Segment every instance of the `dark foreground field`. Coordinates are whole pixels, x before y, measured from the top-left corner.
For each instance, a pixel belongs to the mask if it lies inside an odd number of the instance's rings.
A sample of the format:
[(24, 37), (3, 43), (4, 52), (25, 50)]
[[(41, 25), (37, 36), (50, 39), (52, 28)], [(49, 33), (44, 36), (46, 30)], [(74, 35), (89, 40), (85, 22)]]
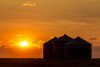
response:
[(0, 59), (0, 67), (100, 67), (100, 59), (94, 59), (91, 61), (65, 61), (67, 62), (63, 61), (54, 61), (50, 60), (36, 59), (6, 59), (2, 58), (4, 59)]

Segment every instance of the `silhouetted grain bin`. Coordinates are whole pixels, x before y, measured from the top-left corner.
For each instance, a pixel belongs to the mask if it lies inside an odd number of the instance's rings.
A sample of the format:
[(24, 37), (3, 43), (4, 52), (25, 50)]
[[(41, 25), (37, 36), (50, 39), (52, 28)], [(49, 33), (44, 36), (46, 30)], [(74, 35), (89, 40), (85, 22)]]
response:
[(61, 37), (60, 37), (57, 39), (56, 39), (54, 47), (54, 59), (59, 60), (64, 60), (65, 58), (65, 43), (70, 42), (68, 41), (74, 40), (72, 38), (66, 35), (65, 35)]
[(54, 54), (53, 47), (54, 43), (57, 38), (58, 37), (54, 37), (54, 38), (43, 44), (43, 58), (46, 59), (53, 59)]
[(65, 51), (66, 55), (66, 60), (91, 60), (92, 52), (92, 44), (91, 44), (79, 37), (77, 37), (77, 38), (67, 43), (66, 44), (66, 53)]

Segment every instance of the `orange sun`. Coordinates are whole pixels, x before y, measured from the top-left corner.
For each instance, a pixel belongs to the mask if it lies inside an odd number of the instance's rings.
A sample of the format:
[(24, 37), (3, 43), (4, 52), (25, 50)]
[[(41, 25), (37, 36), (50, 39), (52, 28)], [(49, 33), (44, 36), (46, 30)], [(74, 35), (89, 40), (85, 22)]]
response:
[(27, 42), (23, 42), (19, 45), (22, 46), (28, 46), (28, 43)]

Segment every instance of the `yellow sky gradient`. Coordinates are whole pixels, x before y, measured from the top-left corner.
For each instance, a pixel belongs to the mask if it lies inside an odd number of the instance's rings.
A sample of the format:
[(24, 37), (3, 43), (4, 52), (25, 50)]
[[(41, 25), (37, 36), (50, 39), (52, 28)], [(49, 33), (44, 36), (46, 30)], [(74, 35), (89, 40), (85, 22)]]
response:
[[(63, 0), (1, 0), (0, 3), (0, 40), (3, 41), (7, 41), (12, 40), (16, 41), (19, 38), (19, 39), (23, 38), (24, 41), (24, 39), (28, 39), (31, 41), (37, 40), (41, 40), (45, 42), (46, 41), (50, 39), (52, 37), (56, 36), (58, 37), (64, 35), (62, 34), (67, 34), (73, 38), (80, 36), (84, 39), (94, 44), (92, 45), (95, 46), (100, 46), (100, 18), (99, 20), (100, 16), (100, 1), (98, 0)], [(95, 38), (96, 36), (97, 40), (91, 41), (89, 41), (89, 38)], [(16, 35), (24, 35), (23, 37), (16, 37)], [(23, 5), (24, 3), (24, 7)]]

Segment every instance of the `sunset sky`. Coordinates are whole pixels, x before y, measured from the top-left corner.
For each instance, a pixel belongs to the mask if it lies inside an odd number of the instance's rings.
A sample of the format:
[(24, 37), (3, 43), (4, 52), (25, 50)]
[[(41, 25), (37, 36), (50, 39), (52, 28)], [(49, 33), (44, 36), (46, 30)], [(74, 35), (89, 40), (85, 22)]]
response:
[[(55, 37), (55, 36), (59, 37), (63, 35), (64, 34), (66, 34), (74, 38), (78, 36), (79, 36), (88, 41), (92, 43), (94, 47), (95, 46), (100, 46), (100, 0), (0, 0), (0, 43), (13, 42), (17, 44), (19, 42), (25, 41), (32, 42), (37, 41), (38, 43), (43, 42), (44, 42), (48, 41), (51, 37)], [(88, 40), (91, 38), (96, 38), (96, 40)]]

